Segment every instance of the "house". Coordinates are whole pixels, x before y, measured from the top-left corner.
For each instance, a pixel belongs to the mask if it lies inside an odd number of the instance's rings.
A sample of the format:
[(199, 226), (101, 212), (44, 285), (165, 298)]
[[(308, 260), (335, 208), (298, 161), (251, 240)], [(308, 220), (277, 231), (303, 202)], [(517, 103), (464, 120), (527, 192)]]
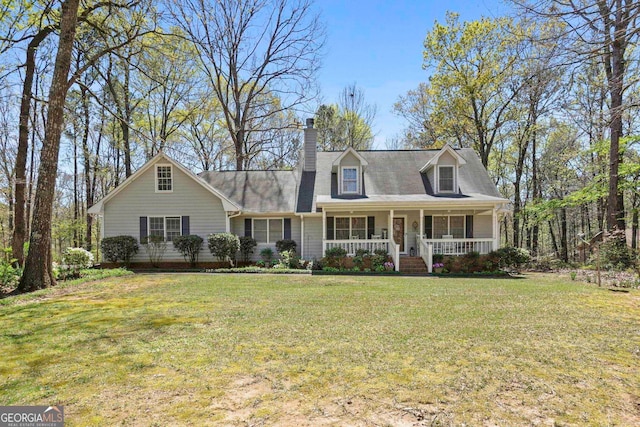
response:
[[(163, 153), (158, 154), (103, 199), (90, 208), (90, 213), (102, 216), (102, 236), (131, 235), (138, 239), (151, 235), (163, 236), (169, 242), (177, 235), (196, 234), (204, 238), (212, 233), (225, 232), (253, 236), (258, 243), (253, 259), (258, 259), (261, 248), (273, 247), (279, 239), (292, 239), (297, 242), (298, 252), (305, 259), (321, 258), (326, 249), (340, 245), (352, 254), (359, 249), (386, 249), (401, 271), (404, 257), (420, 256), (431, 272), (432, 253), (459, 255), (472, 251), (487, 253), (499, 246), (498, 218), (509, 201), (500, 196), (475, 152), (470, 149), (455, 149), (448, 145), (439, 150), (401, 150), (359, 151), (349, 148), (341, 152), (317, 152), (317, 132), (310, 118), (304, 131), (304, 147), (300, 163), (295, 170), (261, 171), (208, 171), (196, 175)], [(163, 261), (182, 261), (182, 257), (169, 245)], [(207, 249), (201, 252), (200, 261), (215, 261)], [(144, 262), (147, 258), (143, 248), (132, 262)]]

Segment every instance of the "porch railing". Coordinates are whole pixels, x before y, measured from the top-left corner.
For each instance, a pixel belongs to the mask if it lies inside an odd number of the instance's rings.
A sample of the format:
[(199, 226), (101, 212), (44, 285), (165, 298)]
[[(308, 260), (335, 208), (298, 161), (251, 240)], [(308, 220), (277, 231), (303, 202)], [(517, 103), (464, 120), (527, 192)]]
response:
[(324, 240), (324, 251), (336, 247), (344, 248), (350, 256), (355, 255), (358, 250), (366, 250), (372, 253), (377, 249), (385, 250), (391, 257), (394, 263), (395, 270), (399, 272), (400, 245), (396, 244), (392, 239), (352, 239), (350, 240)]
[(423, 260), (427, 267), (428, 273), (432, 273), (433, 267), (433, 245), (427, 243), (425, 239), (418, 237), (417, 240), (418, 241), (419, 255)]
[(432, 245), (433, 254), (452, 255), (464, 255), (470, 252), (477, 252), (481, 254), (487, 254), (493, 250), (493, 239), (486, 239), (477, 238), (473, 239), (421, 239), (426, 243)]
[(389, 240), (385, 239), (352, 239), (350, 240), (325, 240), (324, 249), (325, 251), (334, 247), (341, 247), (345, 249), (348, 255), (354, 256), (358, 250), (368, 250), (371, 254), (376, 250), (381, 249), (390, 252)]

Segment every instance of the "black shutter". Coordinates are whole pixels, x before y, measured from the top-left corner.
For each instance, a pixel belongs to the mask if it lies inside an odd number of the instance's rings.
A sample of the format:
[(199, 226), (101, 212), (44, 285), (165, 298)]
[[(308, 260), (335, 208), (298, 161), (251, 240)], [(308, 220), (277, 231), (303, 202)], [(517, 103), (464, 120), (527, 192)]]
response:
[(148, 234), (148, 230), (147, 217), (142, 215), (139, 219), (140, 229), (140, 241), (142, 242), (147, 238)]
[(367, 218), (367, 230), (368, 238), (371, 239), (373, 234), (375, 234), (375, 218), (374, 216), (370, 216), (368, 217)]
[(466, 238), (473, 238), (473, 216), (471, 215), (467, 215), (466, 218)]
[(244, 236), (249, 237), (253, 236), (252, 235), (252, 219), (250, 218), (245, 218), (244, 223)]
[(284, 218), (284, 239), (291, 239), (291, 218)]
[(334, 240), (334, 217), (326, 217), (326, 230), (327, 234), (326, 239), (329, 240)]
[(429, 215), (424, 217), (424, 233), (427, 239), (432, 239), (433, 237), (433, 217)]
[(181, 224), (182, 231), (182, 235), (185, 236), (190, 234), (190, 217), (188, 216), (182, 216), (182, 226)]

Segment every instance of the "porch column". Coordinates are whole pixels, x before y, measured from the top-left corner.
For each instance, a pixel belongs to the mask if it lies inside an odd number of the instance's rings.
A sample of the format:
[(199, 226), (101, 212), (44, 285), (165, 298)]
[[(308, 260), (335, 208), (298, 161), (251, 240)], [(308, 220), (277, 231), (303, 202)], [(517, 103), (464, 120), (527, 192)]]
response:
[[(424, 233), (424, 209), (420, 209), (420, 214), (419, 225), (420, 223), (419, 234), (420, 238), (422, 238)], [(418, 243), (417, 243), (418, 245), (420, 244)]]
[(388, 232), (387, 239), (391, 240), (393, 237), (393, 221), (394, 211), (395, 210), (391, 209), (389, 214), (388, 225)]
[(301, 258), (305, 259), (304, 258), (304, 244), (305, 240), (304, 225), (304, 215), (302, 215), (300, 216), (301, 220), (301, 243), (300, 241), (301, 248)]
[(494, 205), (493, 210), (493, 248), (494, 252), (497, 248), (498, 249), (499, 236), (498, 227), (498, 211), (496, 207)]
[(327, 234), (326, 225), (326, 208), (323, 207), (322, 210), (322, 254), (324, 257), (324, 253), (326, 248), (326, 238)]

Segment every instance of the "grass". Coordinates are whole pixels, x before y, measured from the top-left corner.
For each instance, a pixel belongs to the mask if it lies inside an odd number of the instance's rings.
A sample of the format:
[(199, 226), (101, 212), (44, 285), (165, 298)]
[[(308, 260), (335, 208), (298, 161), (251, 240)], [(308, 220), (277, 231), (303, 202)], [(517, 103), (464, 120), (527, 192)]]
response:
[(552, 276), (535, 275), (522, 279), (447, 279), (398, 277), (183, 275), (139, 275), (108, 279), (52, 292), (37, 300), (6, 298), (0, 308), (0, 345), (4, 352), (0, 362), (0, 405), (64, 404), (67, 425), (456, 425), (638, 425), (640, 421), (640, 292), (618, 293)]

